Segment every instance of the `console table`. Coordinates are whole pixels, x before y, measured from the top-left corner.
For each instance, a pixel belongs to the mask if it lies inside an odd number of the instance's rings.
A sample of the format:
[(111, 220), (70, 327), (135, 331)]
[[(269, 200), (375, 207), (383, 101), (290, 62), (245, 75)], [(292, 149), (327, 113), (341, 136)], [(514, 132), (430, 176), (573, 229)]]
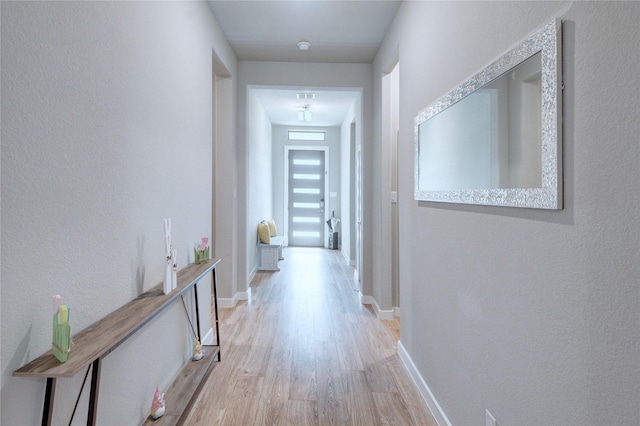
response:
[(206, 355), (201, 361), (188, 363), (164, 395), (168, 401), (166, 414), (153, 424), (180, 424), (186, 415), (210, 370), (216, 357), (220, 361), (220, 346), (217, 299), (216, 268), (221, 259), (213, 259), (206, 263), (189, 265), (177, 273), (177, 288), (167, 295), (163, 294), (162, 284), (156, 286), (72, 337), (74, 344), (66, 362), (61, 364), (50, 351), (37, 358), (12, 373), (15, 377), (47, 378), (43, 411), (42, 425), (51, 425), (56, 383), (57, 378), (72, 377), (92, 364), (92, 373), (87, 424), (92, 426), (96, 424), (101, 364), (102, 359), (162, 311), (175, 302), (192, 287), (195, 300), (197, 335), (201, 340), (197, 288), (196, 283), (211, 271), (212, 275), (212, 292), (214, 303), (215, 327), (215, 345), (202, 345)]

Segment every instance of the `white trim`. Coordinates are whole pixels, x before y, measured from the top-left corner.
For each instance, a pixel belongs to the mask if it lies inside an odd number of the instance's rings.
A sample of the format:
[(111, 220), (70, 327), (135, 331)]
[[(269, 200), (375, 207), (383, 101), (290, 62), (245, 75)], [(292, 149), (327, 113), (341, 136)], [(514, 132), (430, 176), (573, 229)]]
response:
[(257, 259), (258, 261), (257, 252), (257, 245), (256, 247), (256, 264), (252, 270), (249, 275), (248, 282), (251, 283), (256, 274), (258, 270)]
[(359, 292), (360, 303), (363, 304), (368, 305), (372, 305), (374, 301), (373, 297), (371, 296), (366, 296)]
[(393, 320), (395, 316), (393, 309), (389, 310), (382, 310), (377, 303), (373, 296), (365, 296), (360, 293), (360, 300), (361, 304), (372, 305), (378, 319), (383, 320)]
[(391, 310), (383, 310), (378, 307), (377, 303), (373, 305), (376, 312), (378, 319), (383, 320), (393, 320), (395, 317), (394, 312), (391, 308)]
[(356, 268), (358, 282), (362, 288), (363, 276), (363, 230), (363, 189), (363, 178), (362, 149), (362, 142), (358, 143), (356, 139), (356, 150), (355, 167), (356, 169), (354, 173), (356, 179), (355, 192), (355, 208), (356, 256)]
[(213, 345), (213, 328), (210, 328), (202, 339), (201, 344), (204, 345)]
[(394, 314), (395, 317), (400, 317), (400, 307), (395, 307), (393, 308)]
[(218, 298), (218, 307), (223, 308), (234, 308), (239, 300), (250, 300), (251, 294), (251, 288), (247, 288), (249, 289), (245, 292), (238, 292), (231, 298)]
[(434, 418), (439, 426), (451, 426), (451, 424), (426, 383), (400, 340), (398, 342), (398, 354), (405, 369), (413, 381), (432, 414)]
[(351, 260), (349, 256), (344, 249), (345, 248), (341, 246), (341, 250), (340, 250), (343, 257), (350, 267), (351, 267), (355, 268), (356, 264), (355, 260)]

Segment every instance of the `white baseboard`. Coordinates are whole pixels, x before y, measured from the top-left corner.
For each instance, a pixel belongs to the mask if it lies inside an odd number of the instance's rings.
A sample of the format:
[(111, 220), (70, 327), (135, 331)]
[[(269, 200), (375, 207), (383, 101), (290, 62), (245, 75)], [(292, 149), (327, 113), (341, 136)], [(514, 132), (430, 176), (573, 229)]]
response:
[(341, 252), (343, 257), (350, 267), (355, 267), (356, 265), (356, 264), (355, 260), (350, 259), (350, 256), (341, 248)]
[(251, 283), (256, 274), (258, 270), (258, 266), (256, 265), (250, 273), (248, 279), (248, 283)]
[(213, 328), (210, 328), (207, 332), (202, 339), (201, 344), (204, 345), (213, 345), (213, 337), (214, 335)]
[(393, 308), (394, 314), (395, 317), (400, 317), (400, 307), (395, 307)]
[(378, 319), (385, 320), (390, 320), (394, 319), (394, 309), (388, 310), (382, 310), (378, 305), (375, 299), (371, 296), (366, 296), (360, 293), (360, 300), (361, 304), (372, 305)]
[(398, 341), (398, 354), (404, 367), (410, 376), (439, 426), (451, 426), (451, 424), (426, 383), (404, 347), (400, 341)]
[(225, 308), (234, 308), (239, 300), (249, 300), (251, 296), (251, 288), (249, 287), (246, 292), (238, 292), (231, 298), (218, 298), (218, 307)]

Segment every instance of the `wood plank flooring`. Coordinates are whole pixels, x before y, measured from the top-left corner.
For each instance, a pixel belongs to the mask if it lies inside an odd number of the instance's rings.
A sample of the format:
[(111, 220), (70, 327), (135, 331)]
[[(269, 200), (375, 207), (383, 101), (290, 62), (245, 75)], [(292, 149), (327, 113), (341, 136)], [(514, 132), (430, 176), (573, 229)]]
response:
[(369, 307), (360, 304), (353, 269), (347, 266), (339, 251), (291, 247), (284, 250), (285, 260), (279, 262), (280, 272), (258, 272), (251, 284), (252, 290), (251, 300), (241, 302), (234, 308), (220, 310), (220, 325), (222, 361), (215, 366), (185, 424), (202, 426), (223, 425), (424, 425), (433, 426), (437, 425), (404, 369), (397, 354), (397, 341), (399, 337), (399, 321), (379, 321)]

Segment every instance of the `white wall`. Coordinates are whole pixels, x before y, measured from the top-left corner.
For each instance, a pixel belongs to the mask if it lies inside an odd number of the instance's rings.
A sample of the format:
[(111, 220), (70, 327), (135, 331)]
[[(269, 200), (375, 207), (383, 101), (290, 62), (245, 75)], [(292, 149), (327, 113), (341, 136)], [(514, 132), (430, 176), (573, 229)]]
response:
[(257, 268), (257, 226), (260, 221), (271, 219), (273, 210), (272, 203), (273, 198), (271, 180), (272, 182), (272, 125), (266, 113), (255, 92), (250, 90), (247, 94), (249, 107), (249, 124), (248, 129), (249, 134), (247, 155), (248, 159), (248, 168), (250, 172), (247, 176), (248, 185), (247, 210), (247, 258), (250, 274)]
[[(400, 225), (400, 277), (402, 316), (401, 343), (452, 424), (483, 424), (487, 408), (501, 425), (597, 425), (601, 424), (634, 425), (640, 424), (640, 304), (638, 284), (640, 280), (639, 226), (640, 197), (636, 182), (640, 181), (640, 152), (638, 146), (640, 98), (639, 89), (640, 4), (633, 2), (403, 2), (375, 62), (376, 87), (381, 83), (382, 69), (399, 50), (400, 67), (399, 217)], [(554, 17), (564, 18), (564, 210), (552, 211), (415, 202), (413, 198), (413, 116)]]
[[(395, 191), (397, 198), (398, 182), (398, 161), (397, 163), (398, 149), (399, 115), (399, 70), (400, 66), (397, 62), (392, 71), (388, 74), (389, 82), (389, 102), (390, 106), (389, 111), (389, 140), (389, 151), (391, 175), (391, 191)], [(397, 202), (391, 204), (391, 259), (392, 307), (395, 309), (400, 308), (399, 289), (399, 263), (398, 216)]]
[(373, 210), (373, 220), (376, 232), (373, 236), (373, 243), (376, 248), (373, 254), (373, 274), (372, 293), (379, 318), (390, 319), (394, 316), (393, 309), (399, 306), (398, 294), (397, 231), (397, 205), (391, 203), (391, 192), (397, 190), (397, 163), (398, 99), (398, 87), (399, 73), (397, 69), (398, 60), (397, 48), (386, 55), (383, 60), (378, 59), (374, 69), (374, 74), (379, 80), (374, 86), (374, 112), (373, 161), (375, 173), (366, 177), (374, 181), (372, 194)]
[(213, 181), (214, 189), (212, 227), (212, 256), (222, 259), (216, 269), (218, 286), (219, 306), (223, 306), (226, 298), (233, 300), (233, 296), (238, 294), (237, 274), (239, 257), (238, 246), (238, 199), (237, 195), (238, 181), (237, 171), (238, 167), (236, 135), (236, 85), (232, 75), (225, 69), (217, 70), (216, 63), (218, 57), (214, 56), (214, 113), (213, 158), (214, 172)]
[[(362, 118), (361, 109), (362, 99), (360, 94), (358, 94), (346, 114), (340, 129), (341, 147), (341, 162), (340, 166), (341, 174), (341, 191), (340, 195), (341, 203), (341, 215), (342, 221), (340, 225), (341, 235), (341, 251), (351, 265), (356, 265), (356, 232), (355, 225), (356, 193), (353, 182), (355, 178), (355, 161), (356, 149), (362, 142)], [(355, 137), (353, 143), (351, 139), (352, 126), (355, 126)]]
[[(351, 90), (356, 89), (363, 91), (362, 132), (364, 174), (371, 173), (371, 117), (372, 105), (371, 100), (372, 66), (368, 64), (342, 64), (257, 62), (241, 61), (238, 65), (238, 120), (237, 135), (238, 139), (239, 177), (239, 217), (247, 217), (246, 227), (239, 229), (239, 244), (245, 244), (238, 250), (247, 252), (255, 250), (256, 240), (256, 225), (248, 214), (247, 205), (253, 201), (244, 201), (247, 193), (247, 183), (253, 172), (247, 165), (246, 160), (250, 154), (250, 139), (247, 132), (249, 128), (247, 116), (247, 92), (253, 87), (265, 87), (272, 86), (276, 88), (295, 87), (303, 87), (313, 90), (317, 88), (338, 88)], [(366, 180), (364, 192), (365, 202), (364, 233), (367, 238), (371, 233), (371, 182)], [(244, 286), (245, 290), (249, 288), (249, 279), (252, 268), (251, 263), (245, 267), (239, 264), (238, 287)], [(371, 267), (364, 266), (364, 294), (371, 294)], [(365, 243), (364, 257), (367, 266), (371, 264), (372, 252), (371, 244)]]
[[(41, 416), (45, 379), (12, 378), (13, 371), (51, 348), (51, 296), (60, 293), (71, 307), (71, 324), (74, 334), (162, 281), (163, 259), (163, 217), (173, 219), (173, 238), (180, 268), (186, 266), (193, 241), (211, 233), (212, 195), (212, 48), (230, 72), (235, 72), (235, 59), (205, 2), (1, 2), (2, 75), (2, 176), (2, 278), (1, 301), (2, 425), (38, 424)], [(177, 305), (164, 312), (103, 360), (97, 424), (139, 424), (147, 415), (156, 385), (164, 390), (191, 352), (191, 336), (182, 306)], [(53, 424), (68, 423), (83, 375), (58, 381)], [(75, 418), (86, 419), (87, 388)], [(200, 283), (201, 298), (210, 297), (208, 279)]]

